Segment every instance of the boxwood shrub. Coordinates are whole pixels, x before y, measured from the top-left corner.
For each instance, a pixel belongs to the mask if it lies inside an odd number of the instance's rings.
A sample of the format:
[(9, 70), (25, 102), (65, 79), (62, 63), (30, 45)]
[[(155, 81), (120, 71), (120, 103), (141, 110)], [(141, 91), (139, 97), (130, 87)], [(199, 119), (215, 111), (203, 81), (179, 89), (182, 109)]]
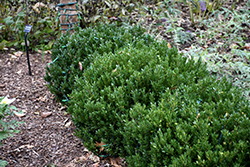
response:
[(250, 107), (249, 102), (242, 98), (241, 93), (229, 83), (225, 80), (217, 81), (209, 76), (199, 80), (198, 83), (189, 86), (182, 84), (177, 88), (174, 94), (168, 89), (163, 94), (159, 103), (152, 103), (148, 108), (145, 104), (138, 103), (131, 108), (127, 117), (123, 133), (123, 146), (127, 151), (126, 160), (130, 166), (138, 167), (141, 166), (250, 166), (250, 148), (250, 120)]
[[(86, 147), (97, 154), (119, 156), (126, 157), (129, 166), (231, 166), (248, 166), (250, 155), (249, 147), (250, 131), (250, 109), (249, 101), (244, 99), (239, 89), (235, 87), (225, 79), (218, 80), (210, 75), (202, 61), (188, 60), (177, 53), (176, 49), (168, 49), (166, 42), (153, 42), (150, 47), (144, 45), (142, 40), (132, 47), (130, 46), (102, 55), (96, 54), (94, 59), (86, 69), (82, 77), (76, 78), (76, 88), (70, 96), (71, 98), (69, 110), (77, 127), (76, 135), (81, 138)], [(97, 148), (96, 143), (104, 143), (101, 150)]]
[(67, 34), (62, 36), (54, 45), (52, 51), (52, 60), (54, 61), (47, 66), (46, 71), (45, 79), (48, 83), (48, 87), (50, 91), (54, 94), (58, 100), (63, 101), (68, 101), (68, 94), (70, 94), (74, 88), (74, 81), (76, 76), (81, 76), (86, 67), (90, 64), (94, 57), (93, 56), (98, 54), (103, 55), (104, 53), (113, 52), (117, 49), (123, 47), (127, 45), (133, 45), (139, 39), (144, 39), (144, 44), (149, 45), (154, 39), (150, 36), (144, 35), (145, 30), (138, 26), (134, 26), (129, 28), (119, 27), (115, 24), (106, 24), (101, 23), (93, 27), (82, 29), (78, 28), (73, 35)]
[[(58, 70), (64, 71), (67, 75), (60, 79), (62, 83), (56, 81), (56, 76), (52, 79), (52, 73), (47, 75), (53, 82), (52, 86), (59, 85), (59, 87), (70, 85), (69, 90), (65, 91), (66, 87), (57, 94), (62, 97), (64, 93), (73, 91), (69, 96), (70, 98), (68, 112), (72, 114), (72, 118), (77, 128), (76, 134), (88, 149), (99, 155), (125, 156), (129, 166), (249, 166), (250, 152), (249, 140), (250, 136), (250, 106), (249, 101), (245, 100), (240, 91), (224, 78), (219, 80), (209, 75), (205, 64), (181, 56), (176, 49), (168, 49), (166, 41), (156, 42), (150, 37), (143, 36), (139, 37), (131, 37), (131, 41), (123, 42), (124, 45), (119, 45), (119, 41), (94, 44), (95, 50), (84, 50), (80, 53), (81, 49), (75, 50), (81, 35), (79, 32), (78, 37), (74, 35), (70, 37), (65, 36), (60, 39), (69, 38), (71, 42), (66, 43), (67, 50), (62, 48), (57, 51), (69, 56), (68, 65), (64, 65), (63, 61), (55, 58)], [(79, 62), (83, 63), (83, 71), (79, 70)], [(92, 35), (90, 39), (96, 37), (100, 39), (105, 37), (103, 33), (103, 37)], [(66, 83), (70, 79), (71, 84)], [(80, 46), (85, 46), (83, 42)], [(96, 146), (101, 144), (101, 148)], [(127, 29), (124, 34), (128, 33)]]
[[(94, 145), (101, 142), (106, 143), (104, 151), (108, 154), (123, 156), (128, 155), (125, 149), (124, 136), (123, 136), (125, 124), (128, 121), (133, 120), (130, 114), (131, 109), (139, 104), (145, 106), (145, 109), (150, 109), (151, 104), (157, 103), (162, 98), (162, 94), (168, 89), (174, 94), (176, 89), (181, 85), (196, 86), (199, 80), (209, 75), (205, 65), (200, 62), (202, 61), (195, 62), (179, 55), (176, 49), (168, 49), (166, 42), (154, 42), (149, 47), (144, 45), (144, 41), (140, 40), (136, 45), (123, 48), (114, 52), (106, 53), (102, 55), (96, 54), (96, 58), (91, 62), (89, 67), (85, 69), (83, 76), (76, 79), (76, 88), (72, 93), (68, 111), (72, 114), (72, 118), (78, 129), (75, 134), (80, 137), (87, 148), (95, 153), (100, 154), (100, 150)], [(195, 93), (193, 96), (196, 97)]]

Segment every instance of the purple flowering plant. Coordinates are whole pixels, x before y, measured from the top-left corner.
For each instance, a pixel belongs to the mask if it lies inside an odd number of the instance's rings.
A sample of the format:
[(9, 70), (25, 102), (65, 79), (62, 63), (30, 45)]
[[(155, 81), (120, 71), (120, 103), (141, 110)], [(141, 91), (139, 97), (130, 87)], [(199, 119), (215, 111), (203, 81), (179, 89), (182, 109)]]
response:
[(206, 9), (206, 2), (204, 1), (199, 1), (199, 4), (202, 12), (204, 12)]
[[(210, 4), (209, 0), (188, 0), (185, 2), (187, 2), (189, 6), (190, 16), (193, 23), (195, 23), (195, 20), (199, 20), (202, 21), (203, 19), (208, 17), (209, 13), (210, 12), (214, 10), (215, 10), (219, 9), (222, 5), (223, 4), (223, 0), (215, 0), (211, 3)], [(195, 19), (194, 16), (194, 12), (199, 18), (200, 19)]]
[(162, 22), (166, 22), (167, 20), (167, 18), (162, 18)]

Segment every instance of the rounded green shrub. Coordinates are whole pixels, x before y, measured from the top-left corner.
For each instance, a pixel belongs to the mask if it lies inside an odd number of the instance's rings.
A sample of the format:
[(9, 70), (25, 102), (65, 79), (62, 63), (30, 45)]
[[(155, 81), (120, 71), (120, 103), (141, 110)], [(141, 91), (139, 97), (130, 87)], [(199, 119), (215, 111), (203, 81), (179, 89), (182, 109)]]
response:
[(217, 81), (209, 76), (199, 80), (195, 85), (189, 85), (181, 84), (176, 90), (174, 95), (168, 88), (163, 95), (159, 103), (153, 103), (148, 107), (142, 104), (136, 104), (129, 112), (129, 116), (126, 120), (123, 135), (124, 139), (123, 144), (127, 151), (126, 162), (131, 166), (137, 167), (142, 166), (250, 166), (250, 142), (250, 108), (249, 101), (243, 98), (240, 92), (224, 79), (216, 82)]
[(52, 58), (53, 62), (48, 65), (46, 69), (46, 74), (45, 79), (48, 83), (48, 87), (51, 92), (55, 95), (58, 100), (63, 101), (68, 101), (68, 94), (70, 94), (74, 88), (74, 82), (76, 77), (81, 77), (86, 67), (88, 67), (90, 63), (94, 59), (94, 55), (103, 55), (104, 53), (113, 52), (118, 49), (127, 45), (134, 45), (138, 39), (144, 39), (144, 44), (149, 45), (153, 40), (153, 38), (144, 34), (145, 30), (138, 26), (134, 26), (129, 28), (119, 27), (115, 24), (104, 24), (100, 23), (94, 27), (90, 27), (85, 29), (77, 29), (73, 35), (67, 34), (62, 36), (54, 45), (52, 51)]
[[(159, 101), (168, 88), (171, 93), (175, 94), (175, 89), (182, 85), (189, 85), (187, 86), (197, 85), (201, 79), (209, 75), (205, 65), (200, 62), (202, 61), (195, 62), (179, 55), (176, 49), (168, 49), (166, 41), (158, 42), (153, 42), (149, 47), (144, 45), (144, 40), (140, 40), (136, 45), (123, 48), (112, 53), (105, 53), (101, 55), (96, 54), (95, 58), (85, 70), (83, 76), (76, 79), (76, 88), (72, 93), (68, 111), (72, 114), (72, 118), (78, 129), (75, 134), (82, 139), (86, 148), (100, 155), (100, 150), (96, 147), (96, 143), (106, 143), (103, 154), (109, 154), (123, 156), (127, 156), (128, 154), (124, 144), (124, 128), (126, 123), (136, 118), (131, 117), (131, 109), (139, 104), (145, 106), (145, 109), (150, 109), (151, 105), (159, 102)], [(195, 93), (193, 96), (196, 97)]]

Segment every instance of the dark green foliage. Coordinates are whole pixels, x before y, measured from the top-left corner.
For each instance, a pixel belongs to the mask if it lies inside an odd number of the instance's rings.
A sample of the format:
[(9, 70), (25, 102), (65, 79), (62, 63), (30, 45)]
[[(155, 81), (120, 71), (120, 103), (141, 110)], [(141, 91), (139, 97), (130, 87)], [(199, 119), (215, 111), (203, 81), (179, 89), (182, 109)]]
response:
[[(250, 126), (249, 101), (245, 100), (239, 90), (225, 79), (217, 80), (209, 75), (205, 65), (198, 61), (188, 60), (177, 53), (176, 49), (167, 49), (167, 42), (153, 43), (149, 47), (144, 45), (142, 40), (135, 45), (123, 48), (112, 53), (96, 54), (96, 57), (85, 71), (82, 77), (76, 79), (76, 88), (71, 95), (69, 111), (77, 128), (76, 135), (82, 139), (85, 146), (96, 154), (100, 154), (126, 157), (126, 161), (131, 166), (248, 166), (250, 154), (249, 150)], [(102, 152), (94, 145), (101, 142), (106, 143)]]
[(131, 109), (129, 113), (129, 117), (126, 121), (123, 135), (124, 139), (123, 144), (127, 150), (129, 156), (126, 157), (126, 161), (132, 166), (224, 166), (249, 166), (250, 148), (249, 144), (250, 134), (250, 123), (249, 119), (250, 115), (249, 108), (250, 106), (248, 101), (244, 100), (238, 90), (232, 87), (232, 85), (224, 80), (217, 82), (209, 76), (199, 80), (197, 84), (187, 86), (183, 84), (177, 89), (174, 95), (168, 89), (162, 96), (160, 104), (152, 103), (149, 108), (144, 105), (138, 104)]
[(158, 103), (166, 89), (170, 88), (172, 93), (175, 93), (175, 88), (181, 85), (192, 85), (197, 84), (199, 80), (207, 75), (206, 66), (202, 65), (200, 61), (196, 63), (192, 60), (187, 61), (187, 59), (178, 54), (176, 49), (168, 49), (166, 42), (159, 43), (157, 42), (153, 43), (148, 47), (144, 45), (142, 40), (132, 47), (128, 47), (118, 50), (114, 54), (110, 53), (102, 55), (98, 55), (85, 71), (83, 77), (77, 79), (76, 90), (69, 96), (71, 97), (69, 111), (72, 115), (73, 120), (78, 129), (76, 133), (83, 141), (85, 146), (92, 151), (98, 153), (95, 147), (95, 142), (103, 142), (109, 144), (105, 148), (108, 153), (114, 155), (127, 156), (124, 146), (123, 136), (125, 123), (129, 122), (133, 117), (130, 116), (130, 112), (134, 105), (143, 104), (147, 110), (152, 103)]
[[(154, 40), (149, 36), (143, 35), (144, 30), (138, 26), (135, 26), (128, 29), (124, 28), (118, 27), (114, 24), (104, 25), (106, 24), (100, 24), (92, 28), (82, 29), (78, 30), (71, 36), (68, 34), (61, 37), (54, 46), (52, 52), (52, 58), (54, 62), (50, 64), (47, 68), (45, 79), (48, 83), (48, 86), (51, 92), (60, 100), (67, 100), (67, 95), (71, 93), (74, 88), (74, 81), (76, 76), (81, 76), (85, 68), (89, 66), (90, 63), (96, 55), (102, 55), (107, 52), (113, 52), (117, 49), (123, 47), (128, 44), (133, 45), (134, 42), (142, 38), (145, 39), (143, 44), (147, 45)], [(80, 70), (79, 65), (79, 61), (82, 65), (83, 71)]]

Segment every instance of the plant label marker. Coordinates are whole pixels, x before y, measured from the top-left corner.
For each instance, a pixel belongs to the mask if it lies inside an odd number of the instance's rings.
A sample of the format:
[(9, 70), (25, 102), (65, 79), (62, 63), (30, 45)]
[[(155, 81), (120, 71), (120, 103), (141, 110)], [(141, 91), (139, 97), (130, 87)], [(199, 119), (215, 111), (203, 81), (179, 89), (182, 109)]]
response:
[(31, 25), (26, 25), (24, 30), (25, 34), (25, 44), (26, 48), (27, 58), (29, 70), (29, 75), (31, 76), (32, 75), (31, 72), (30, 64), (28, 51), (27, 40), (27, 35), (30, 31), (32, 27)]

